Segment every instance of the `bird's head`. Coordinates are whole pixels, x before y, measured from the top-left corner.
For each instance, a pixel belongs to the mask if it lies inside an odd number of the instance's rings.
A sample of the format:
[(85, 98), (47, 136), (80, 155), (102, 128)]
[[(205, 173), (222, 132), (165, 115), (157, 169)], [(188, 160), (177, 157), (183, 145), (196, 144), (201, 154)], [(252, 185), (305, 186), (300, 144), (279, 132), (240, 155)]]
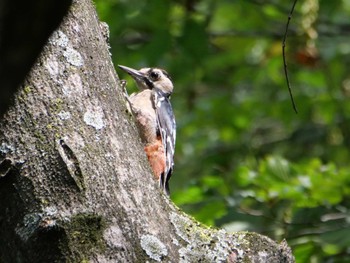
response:
[(168, 73), (165, 70), (157, 68), (144, 68), (137, 70), (125, 66), (119, 65), (117, 66), (126, 72), (135, 80), (137, 85), (140, 90), (151, 89), (157, 89), (163, 92), (165, 94), (170, 96), (173, 91), (173, 84)]

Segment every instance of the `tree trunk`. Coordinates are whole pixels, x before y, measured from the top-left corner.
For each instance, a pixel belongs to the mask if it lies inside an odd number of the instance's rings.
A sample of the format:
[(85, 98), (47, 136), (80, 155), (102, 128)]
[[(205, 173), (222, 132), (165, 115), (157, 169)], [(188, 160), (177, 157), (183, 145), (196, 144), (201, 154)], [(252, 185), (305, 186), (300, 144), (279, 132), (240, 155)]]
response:
[(153, 261), (176, 262), (295, 262), (290, 250), (284, 241), (279, 245), (266, 237), (253, 233), (244, 232), (229, 234), (222, 230), (210, 229), (199, 224), (176, 208), (160, 190), (152, 175), (134, 122), (127, 111), (121, 89), (108, 50), (106, 27), (100, 23), (90, 0), (76, 0), (60, 28), (52, 35), (37, 62), (16, 96), (15, 104), (5, 115), (0, 124), (0, 262), (140, 262)]

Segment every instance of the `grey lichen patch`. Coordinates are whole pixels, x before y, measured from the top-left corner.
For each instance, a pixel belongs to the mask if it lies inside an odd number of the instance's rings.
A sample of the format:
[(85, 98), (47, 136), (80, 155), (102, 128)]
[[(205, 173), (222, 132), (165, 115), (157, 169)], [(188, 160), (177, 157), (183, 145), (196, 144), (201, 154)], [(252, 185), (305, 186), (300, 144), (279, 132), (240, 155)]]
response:
[(170, 213), (170, 220), (175, 228), (175, 232), (185, 245), (179, 248), (180, 262), (225, 262), (232, 257), (232, 253), (234, 253), (237, 259), (241, 260), (244, 255), (242, 247), (241, 247), (244, 242), (244, 238), (241, 236), (230, 235), (223, 230), (219, 230), (211, 229), (199, 224), (187, 217), (174, 213)]
[(170, 215), (170, 219), (173, 225), (175, 226), (176, 234), (185, 241), (188, 242), (190, 242), (190, 235), (188, 234), (188, 230), (192, 227), (193, 223), (192, 222), (189, 218), (182, 216), (180, 216), (175, 213), (171, 213)]
[(67, 62), (74, 66), (79, 67), (83, 65), (83, 59), (79, 52), (74, 49), (70, 47), (67, 47), (65, 51), (63, 52), (63, 56), (66, 58)]
[(62, 120), (67, 120), (71, 118), (71, 116), (70, 112), (65, 111), (61, 111), (58, 113), (58, 117)]
[(90, 109), (86, 111), (83, 118), (85, 123), (93, 127), (98, 130), (102, 129), (105, 126), (103, 118), (104, 116), (101, 108), (99, 107), (95, 107), (94, 109)]
[[(49, 40), (49, 43), (55, 46), (59, 46), (60, 47), (64, 50), (62, 55), (66, 58), (67, 62), (74, 66), (79, 67), (83, 65), (83, 59), (81, 55), (78, 51), (74, 49), (70, 43), (69, 38), (62, 31), (58, 30), (53, 33)], [(55, 69), (55, 65), (50, 65), (49, 67), (50, 71), (48, 72), (57, 72), (51, 69)]]
[(44, 206), (43, 213), (46, 216), (52, 217), (57, 215), (57, 207), (55, 206), (46, 206), (45, 208)]
[(168, 255), (168, 252), (166, 247), (157, 237), (147, 234), (149, 235), (143, 235), (141, 238), (141, 246), (142, 248), (150, 258), (156, 261), (161, 261), (164, 257)]
[(49, 43), (53, 45), (59, 46), (65, 48), (63, 47), (67, 47), (69, 41), (68, 37), (62, 32), (63, 31), (57, 30), (51, 36), (49, 40)]

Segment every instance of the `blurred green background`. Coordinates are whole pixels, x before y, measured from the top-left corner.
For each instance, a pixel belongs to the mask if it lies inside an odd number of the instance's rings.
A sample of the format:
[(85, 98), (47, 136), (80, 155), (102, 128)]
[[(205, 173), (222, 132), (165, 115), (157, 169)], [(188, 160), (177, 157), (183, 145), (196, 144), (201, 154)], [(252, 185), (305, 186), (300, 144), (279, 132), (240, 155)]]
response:
[[(184, 210), (205, 224), (224, 228), (230, 231), (246, 230), (259, 232), (279, 241), (285, 238), (292, 247), (297, 262), (350, 262), (350, 164), (350, 102), (350, 0), (299, 0), (291, 21), (286, 50), (290, 79), (299, 113), (293, 111), (286, 84), (282, 56), (282, 40), (287, 20), (293, 1), (279, 0), (173, 0), (95, 0), (100, 19), (109, 24), (111, 51), (115, 65), (120, 64), (135, 68), (155, 66), (166, 69), (172, 76), (175, 87), (172, 102), (178, 123), (175, 167), (175, 171), (170, 182), (172, 200)], [(120, 76), (128, 80), (128, 88), (136, 90), (132, 80), (121, 71)]]

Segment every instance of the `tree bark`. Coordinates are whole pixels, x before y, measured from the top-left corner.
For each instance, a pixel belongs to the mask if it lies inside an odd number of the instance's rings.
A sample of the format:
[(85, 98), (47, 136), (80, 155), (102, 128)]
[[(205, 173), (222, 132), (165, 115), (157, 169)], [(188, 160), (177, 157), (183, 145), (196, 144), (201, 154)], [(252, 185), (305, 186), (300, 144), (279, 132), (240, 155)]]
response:
[(255, 233), (242, 232), (236, 233), (227, 233), (223, 230), (210, 229), (198, 223), (175, 207), (159, 188), (152, 175), (134, 121), (127, 111), (124, 98), (108, 50), (106, 27), (100, 23), (90, 0), (76, 0), (60, 28), (51, 36), (40, 57), (16, 97), (14, 106), (8, 110), (0, 124), (0, 262), (144, 262), (148, 261), (181, 262), (295, 262), (290, 250), (285, 242), (278, 244), (268, 238)]

